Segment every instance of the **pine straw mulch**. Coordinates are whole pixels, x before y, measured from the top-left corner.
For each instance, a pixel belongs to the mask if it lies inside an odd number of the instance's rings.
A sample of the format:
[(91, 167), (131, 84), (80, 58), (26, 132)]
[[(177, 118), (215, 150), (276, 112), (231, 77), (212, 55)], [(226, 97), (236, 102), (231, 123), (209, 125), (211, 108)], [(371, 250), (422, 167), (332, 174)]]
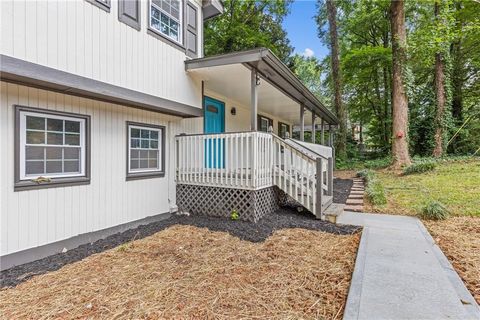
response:
[(430, 233), (447, 257), (453, 266), (465, 283), (467, 287), (474, 297), (476, 301), (480, 304), (480, 217), (453, 217), (443, 221), (423, 221)]
[(2, 289), (0, 293), (0, 314), (6, 318), (229, 318), (317, 318), (338, 319), (342, 317), (361, 234), (341, 235), (302, 229), (285, 229), (277, 231), (264, 242), (256, 243), (241, 240), (224, 232), (215, 232), (193, 226), (175, 225), (146, 238), (125, 244), (65, 266), (59, 270), (35, 277), (12, 288)]

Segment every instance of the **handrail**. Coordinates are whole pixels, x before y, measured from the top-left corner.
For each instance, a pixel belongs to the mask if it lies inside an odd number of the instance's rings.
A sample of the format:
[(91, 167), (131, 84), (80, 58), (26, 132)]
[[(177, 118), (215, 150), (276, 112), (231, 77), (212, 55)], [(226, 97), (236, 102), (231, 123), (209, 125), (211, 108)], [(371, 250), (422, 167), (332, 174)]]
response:
[(310, 159), (310, 160), (315, 161), (315, 158), (313, 157), (309, 154), (300, 149), (295, 146), (289, 145), (289, 144), (285, 142), (286, 141), (277, 135), (273, 133), (269, 133), (273, 136), (274, 139), (279, 141), (281, 145), (282, 144), (290, 148), (292, 148), (299, 152)]
[(293, 143), (303, 149), (305, 149), (315, 154), (319, 157), (324, 158), (322, 159), (328, 160), (328, 158), (309, 148), (301, 144), (294, 139), (290, 138), (286, 138), (285, 140)]
[(219, 135), (224, 135), (243, 134), (251, 134), (255, 133), (264, 134), (269, 134), (269, 133), (261, 131), (239, 131), (235, 132), (231, 132), (213, 133), (205, 133), (189, 134), (185, 134), (183, 133), (175, 135), (175, 137), (185, 137), (200, 136)]

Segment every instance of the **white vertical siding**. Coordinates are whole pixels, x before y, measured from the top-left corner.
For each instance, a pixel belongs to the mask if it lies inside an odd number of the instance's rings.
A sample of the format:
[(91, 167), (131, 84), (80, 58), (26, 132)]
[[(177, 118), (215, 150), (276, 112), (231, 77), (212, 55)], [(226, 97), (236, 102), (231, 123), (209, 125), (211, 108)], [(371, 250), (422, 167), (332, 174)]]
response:
[[(175, 195), (172, 134), (181, 131), (180, 118), (122, 106), (8, 83), (1, 82), (0, 103), (0, 208), (1, 255), (7, 254), (72, 237), (76, 235), (103, 229), (149, 216), (170, 211), (170, 200), (173, 207)], [(62, 187), (14, 192), (14, 104), (91, 115), (91, 181), (89, 185)], [(166, 177), (126, 181), (126, 121), (132, 121), (166, 126)]]
[[(141, 30), (137, 31), (118, 20), (118, 1), (112, 0), (110, 13), (105, 11), (83, 0), (1, 0), (0, 6), (2, 38), (1, 45), (1, 53), (7, 55), (138, 91), (194, 106), (201, 107), (201, 94), (200, 83), (187, 75), (184, 68), (184, 62), (187, 58), (184, 52), (147, 33), (148, 21), (148, 1), (141, 1)], [(201, 8), (197, 1), (192, 2), (197, 6), (198, 21), (201, 22)], [(198, 33), (198, 44), (202, 42), (202, 32)]]

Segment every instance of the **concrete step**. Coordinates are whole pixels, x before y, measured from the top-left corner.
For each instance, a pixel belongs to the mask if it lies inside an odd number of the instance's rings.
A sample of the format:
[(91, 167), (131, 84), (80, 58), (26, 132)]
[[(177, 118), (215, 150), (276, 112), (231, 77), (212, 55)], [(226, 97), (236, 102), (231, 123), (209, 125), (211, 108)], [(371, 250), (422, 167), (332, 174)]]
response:
[(326, 220), (332, 223), (336, 223), (338, 217), (343, 213), (345, 205), (344, 204), (332, 203), (324, 212)]
[(363, 205), (363, 198), (357, 199), (355, 199), (350, 197), (346, 200), (346, 204), (349, 205)]
[(345, 211), (362, 212), (363, 212), (363, 205), (346, 205), (344, 209)]

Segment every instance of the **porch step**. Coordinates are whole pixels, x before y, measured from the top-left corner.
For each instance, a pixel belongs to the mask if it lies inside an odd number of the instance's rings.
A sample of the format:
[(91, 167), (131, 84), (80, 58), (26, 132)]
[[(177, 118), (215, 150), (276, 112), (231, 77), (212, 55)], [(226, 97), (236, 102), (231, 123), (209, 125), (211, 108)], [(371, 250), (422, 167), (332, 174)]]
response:
[(332, 223), (336, 223), (337, 219), (343, 212), (345, 206), (344, 204), (332, 203), (325, 211), (325, 219), (330, 222)]

